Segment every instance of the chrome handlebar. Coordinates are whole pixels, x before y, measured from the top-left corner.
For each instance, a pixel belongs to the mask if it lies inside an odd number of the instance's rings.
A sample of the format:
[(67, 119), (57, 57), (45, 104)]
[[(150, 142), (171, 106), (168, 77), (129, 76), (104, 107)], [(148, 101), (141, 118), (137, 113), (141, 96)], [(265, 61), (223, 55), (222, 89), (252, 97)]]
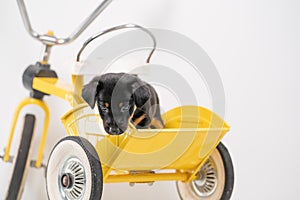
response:
[(25, 27), (25, 28), (30, 35), (34, 38), (40, 41), (46, 45), (52, 46), (57, 45), (61, 45), (69, 43), (76, 39), (94, 20), (112, 1), (113, 0), (103, 0), (99, 6), (78, 26), (68, 37), (64, 38), (60, 38), (53, 36), (45, 34), (40, 34), (35, 31), (32, 27), (30, 22), (24, 0), (17, 0), (18, 5)]
[(151, 51), (146, 61), (146, 63), (149, 63), (151, 58), (153, 54), (156, 49), (157, 43), (155, 36), (153, 35), (151, 31), (146, 28), (136, 24), (122, 24), (124, 25), (115, 26), (111, 28), (105, 29), (107, 30), (102, 31), (96, 35), (95, 35), (91, 37), (87, 40), (85, 42), (82, 46), (78, 53), (77, 52), (77, 57), (76, 62), (80, 62), (80, 58), (83, 51), (88, 45), (90, 43), (96, 39), (108, 33), (123, 29), (128, 29), (135, 28), (139, 29), (144, 32), (150, 36), (153, 42), (153, 46)]

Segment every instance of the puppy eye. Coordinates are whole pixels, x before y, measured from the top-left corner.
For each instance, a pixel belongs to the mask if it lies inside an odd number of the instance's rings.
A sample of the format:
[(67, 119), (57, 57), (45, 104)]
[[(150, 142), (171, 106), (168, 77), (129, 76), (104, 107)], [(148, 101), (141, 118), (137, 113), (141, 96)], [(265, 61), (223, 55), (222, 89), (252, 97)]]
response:
[(125, 112), (129, 110), (130, 109), (130, 105), (125, 105), (127, 106), (123, 106), (121, 109), (121, 112)]

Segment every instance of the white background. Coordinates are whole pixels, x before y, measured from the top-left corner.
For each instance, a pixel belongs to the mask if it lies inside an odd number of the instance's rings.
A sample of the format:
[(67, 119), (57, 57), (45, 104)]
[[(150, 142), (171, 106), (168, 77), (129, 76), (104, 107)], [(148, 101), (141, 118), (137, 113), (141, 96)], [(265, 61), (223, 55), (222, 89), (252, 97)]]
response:
[[(70, 45), (54, 48), (50, 62), (61, 78), (70, 81), (71, 64), (79, 47), (86, 38), (105, 27), (128, 22), (134, 22), (149, 27), (168, 29), (182, 33), (201, 45), (215, 63), (223, 81), (226, 97), (226, 120), (233, 128), (224, 140), (232, 155), (235, 168), (235, 186), (232, 199), (241, 200), (263, 200), (300, 199), (300, 193), (298, 184), (300, 176), (299, 149), (298, 113), (300, 113), (299, 77), (300, 28), (300, 2), (296, 0), (231, 0), (227, 1), (217, 0), (206, 1), (160, 0), (115, 0), (109, 7), (80, 38)], [(0, 144), (1, 153), (7, 142), (10, 125), (14, 110), (19, 101), (28, 94), (21, 85), (21, 75), (26, 66), (40, 59), (41, 45), (28, 36), (24, 29), (17, 7), (16, 1), (0, 1), (0, 64), (0, 89), (1, 93), (0, 116), (1, 137)], [(93, 0), (84, 1), (60, 0), (26, 0), (34, 28), (41, 32), (45, 32), (49, 29), (54, 29), (58, 35), (68, 35), (99, 1)], [(178, 199), (174, 182), (164, 183), (156, 183), (151, 187), (144, 185), (130, 187), (126, 184), (106, 185), (103, 199), (129, 199), (134, 200), (167, 199), (174, 200)], [(46, 97), (46, 101), (52, 109), (49, 134), (45, 152), (44, 163), (52, 147), (65, 133), (59, 117), (69, 109), (68, 104), (59, 99)], [(30, 169), (23, 197), (26, 200), (35, 200), (46, 199), (44, 174), (42, 170)], [(11, 165), (0, 161), (0, 196), (5, 193)], [(35, 143), (38, 147), (38, 133)], [(36, 155), (36, 147), (33, 154)]]

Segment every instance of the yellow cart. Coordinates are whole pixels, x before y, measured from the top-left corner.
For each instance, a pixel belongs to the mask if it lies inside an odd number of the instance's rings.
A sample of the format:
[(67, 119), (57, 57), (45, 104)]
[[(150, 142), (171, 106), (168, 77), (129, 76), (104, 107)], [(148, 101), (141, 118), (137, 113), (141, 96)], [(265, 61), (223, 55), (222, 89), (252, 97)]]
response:
[[(112, 183), (127, 182), (131, 184), (140, 183), (147, 183), (151, 184), (156, 181), (177, 181), (177, 187), (179, 194), (182, 199), (229, 199), (233, 188), (233, 168), (229, 153), (225, 147), (220, 141), (229, 130), (229, 126), (218, 116), (206, 108), (195, 106), (184, 106), (175, 108), (167, 112), (162, 116), (165, 123), (165, 129), (144, 129), (136, 130), (133, 125), (123, 134), (119, 136), (115, 136), (98, 133), (93, 130), (88, 129), (87, 127), (95, 127), (99, 124), (100, 118), (98, 114), (94, 114), (86, 104), (81, 104), (64, 115), (62, 119), (70, 136), (60, 141), (54, 149), (49, 159), (47, 170), (47, 182), (50, 199), (55, 199), (59, 198), (61, 194), (60, 190), (65, 187), (65, 195), (75, 198), (77, 193), (71, 189), (63, 185), (63, 183), (56, 184), (57, 177), (77, 180), (76, 174), (70, 171), (71, 166), (76, 165), (85, 174), (84, 169), (88, 167), (92, 169), (95, 165), (94, 161), (89, 161), (89, 157), (100, 158), (101, 164), (96, 169), (102, 168), (102, 177), (104, 183)], [(88, 151), (89, 152), (84, 159), (78, 155)], [(84, 189), (79, 190), (79, 194), (84, 193)], [(92, 145), (87, 141), (94, 141), (94, 146)], [(60, 170), (62, 165), (64, 170)], [(81, 173), (78, 178), (82, 177)], [(75, 186), (71, 187), (75, 190)]]

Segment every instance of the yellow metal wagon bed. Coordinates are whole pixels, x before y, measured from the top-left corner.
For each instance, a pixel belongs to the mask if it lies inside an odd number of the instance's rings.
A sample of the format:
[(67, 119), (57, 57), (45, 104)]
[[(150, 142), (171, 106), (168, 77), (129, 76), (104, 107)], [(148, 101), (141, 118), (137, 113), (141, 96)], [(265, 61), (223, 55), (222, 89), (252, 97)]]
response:
[(88, 121), (91, 128), (91, 122), (96, 127), (99, 123), (99, 115), (94, 113), (85, 105), (79, 105), (62, 117), (64, 123), (70, 136), (82, 136), (94, 141), (94, 145), (102, 163), (103, 177), (105, 183), (125, 182), (150, 182), (167, 180), (190, 181), (195, 179), (199, 170), (213, 151), (217, 146), (222, 138), (229, 130), (229, 126), (217, 115), (213, 112), (205, 108), (197, 106), (183, 106), (175, 108), (167, 112), (162, 116), (165, 123), (164, 129), (135, 129), (132, 125), (124, 134), (117, 136), (108, 135), (99, 133), (91, 132), (86, 128)]

